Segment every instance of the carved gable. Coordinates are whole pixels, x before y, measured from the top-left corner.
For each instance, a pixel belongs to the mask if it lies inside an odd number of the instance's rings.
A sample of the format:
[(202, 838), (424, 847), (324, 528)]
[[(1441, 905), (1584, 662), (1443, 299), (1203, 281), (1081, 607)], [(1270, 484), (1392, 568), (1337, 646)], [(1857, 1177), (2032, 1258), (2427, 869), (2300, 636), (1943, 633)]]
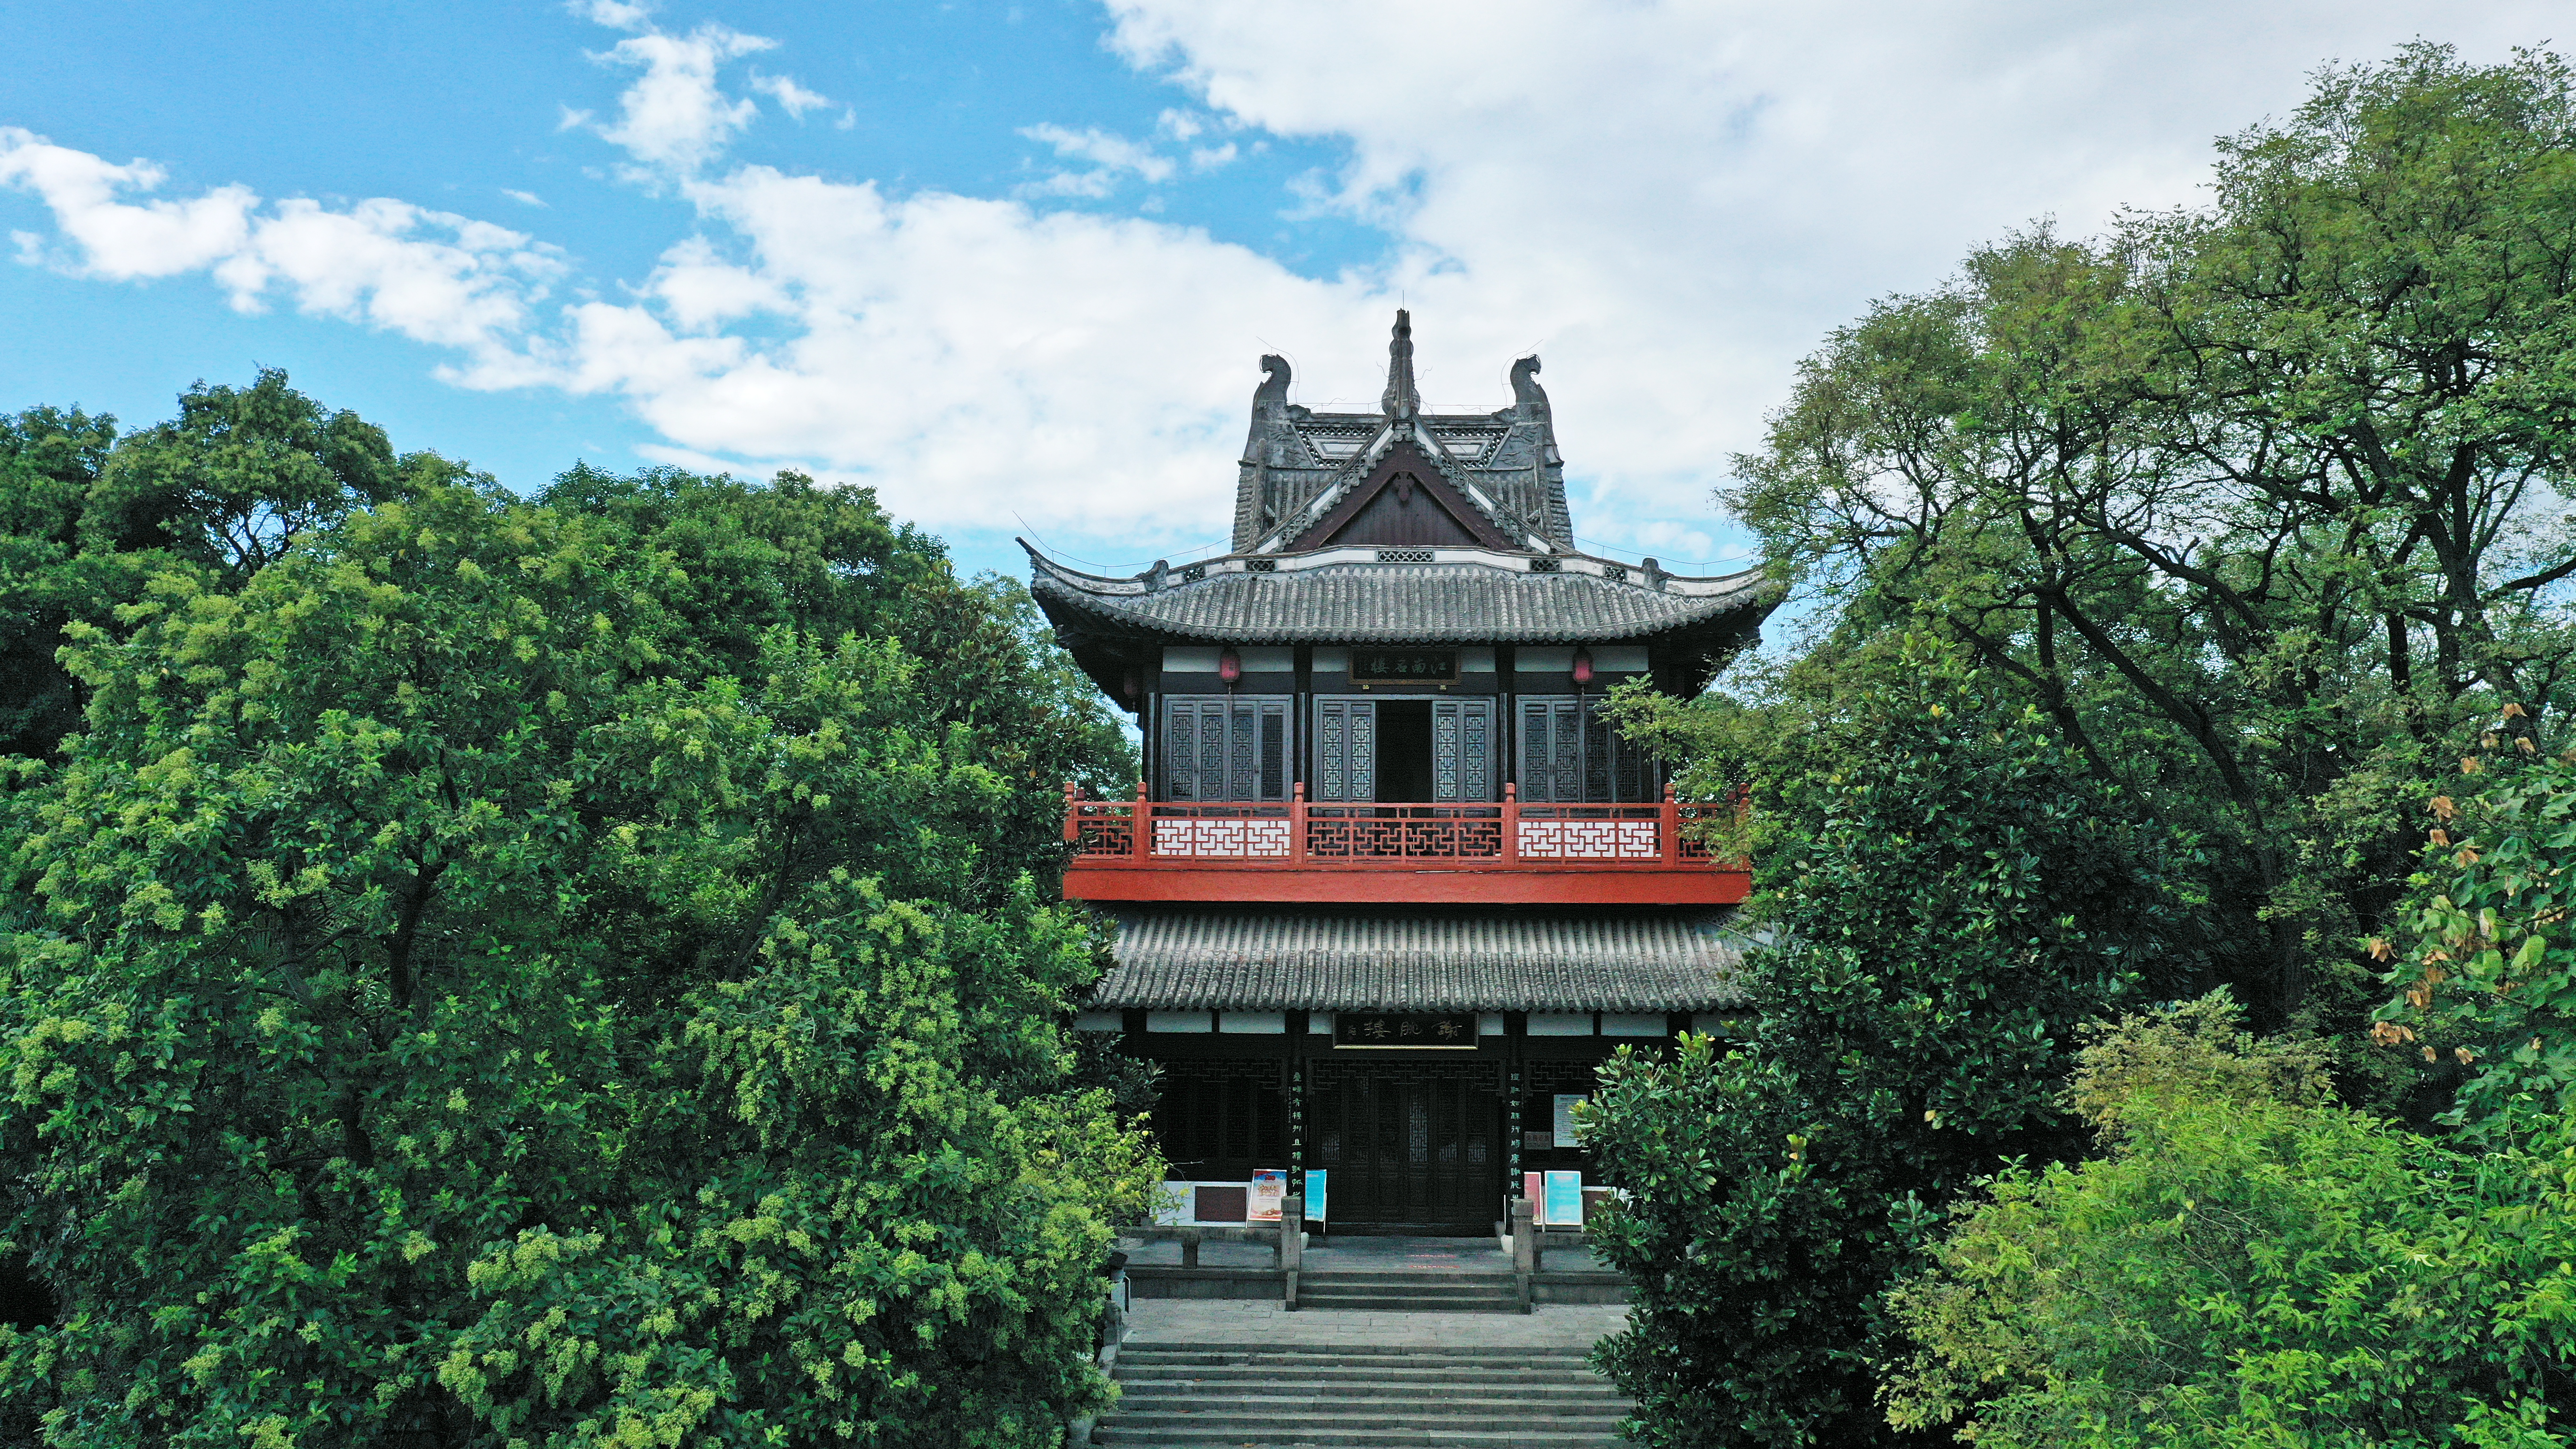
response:
[(1513, 544), (1467, 499), (1444, 479), (1436, 465), (1409, 442), (1390, 446), (1365, 481), (1287, 547), (1293, 552), (1338, 545), (1427, 546), (1451, 545), (1508, 548)]

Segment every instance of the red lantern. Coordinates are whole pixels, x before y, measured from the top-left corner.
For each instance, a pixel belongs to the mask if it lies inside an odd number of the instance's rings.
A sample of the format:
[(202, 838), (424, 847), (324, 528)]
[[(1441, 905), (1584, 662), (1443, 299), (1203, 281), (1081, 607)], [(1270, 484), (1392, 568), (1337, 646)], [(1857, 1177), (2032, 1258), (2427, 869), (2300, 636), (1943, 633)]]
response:
[(1234, 649), (1228, 648), (1221, 653), (1218, 665), (1218, 671), (1221, 681), (1230, 687), (1241, 679), (1242, 668), (1239, 656)]
[(1578, 686), (1590, 684), (1594, 676), (1593, 660), (1587, 649), (1578, 648), (1573, 657), (1572, 668), (1572, 678)]

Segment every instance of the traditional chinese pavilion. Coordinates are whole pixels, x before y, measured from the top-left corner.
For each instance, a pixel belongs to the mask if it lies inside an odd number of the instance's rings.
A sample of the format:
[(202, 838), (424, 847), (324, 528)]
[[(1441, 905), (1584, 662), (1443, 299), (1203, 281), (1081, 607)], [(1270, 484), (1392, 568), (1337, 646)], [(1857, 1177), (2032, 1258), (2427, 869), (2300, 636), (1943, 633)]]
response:
[(1711, 858), (1653, 761), (1605, 727), (1598, 708), (1608, 687), (1635, 677), (1688, 697), (1753, 636), (1778, 595), (1757, 573), (1691, 578), (1584, 554), (1572, 536), (1557, 438), (1535, 355), (1511, 366), (1512, 405), (1486, 414), (1428, 413), (1414, 383), (1409, 317), (1398, 312), (1379, 411), (1319, 414), (1289, 401), (1289, 364), (1263, 356), (1226, 556), (1122, 579), (1087, 575), (1031, 550), (1034, 594), (1081, 667), (1141, 725), (1146, 776), (1132, 800), (1067, 799), (1065, 893), (1116, 915), (1115, 961), (1078, 1023), (1163, 1066), (1166, 1091), (1155, 1115), (1184, 1221), (1241, 1221), (1256, 1173), (1323, 1169), (1322, 1214), (1333, 1232), (1489, 1233), (1530, 1173), (1586, 1166), (1558, 1107), (1588, 1092), (1597, 1063), (1623, 1041), (1664, 1040), (1743, 1004), (1729, 916), (1749, 887), (1741, 866)]

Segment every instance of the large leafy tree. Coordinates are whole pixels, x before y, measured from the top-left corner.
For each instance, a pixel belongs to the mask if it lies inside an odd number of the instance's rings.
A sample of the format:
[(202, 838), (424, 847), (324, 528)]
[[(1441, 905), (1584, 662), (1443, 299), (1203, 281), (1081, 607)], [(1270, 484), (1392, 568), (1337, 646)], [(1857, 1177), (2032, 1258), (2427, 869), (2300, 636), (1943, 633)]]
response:
[(65, 626), (75, 620), (102, 625), (112, 623), (114, 605), (137, 598), (154, 561), (145, 554), (83, 548), (80, 524), (115, 437), (114, 419), (41, 406), (0, 420), (0, 682), (0, 755), (44, 754), (78, 723), (80, 700), (76, 685), (53, 658)]
[(1803, 667), (1812, 677), (1882, 668), (1885, 641), (1927, 615), (2041, 709), (2097, 773), (2153, 795), (2162, 816), (2210, 842), (2206, 894), (2231, 920), (2222, 966), (2269, 1018), (2358, 1016), (2375, 974), (2348, 943), (2387, 921), (2411, 861), (2410, 805), (2481, 720), (2514, 703), (2524, 730), (2543, 729), (2575, 704), (2576, 634), (2568, 610), (2576, 547), (2565, 522), (2576, 458), (2576, 106), (2566, 65), (2544, 54), (2483, 68), (2421, 43), (2385, 63), (2324, 71), (2303, 108), (2223, 142), (2208, 207), (2130, 217), (2098, 242), (2034, 233), (1979, 252), (1951, 286), (1882, 303), (1814, 356), (1729, 502), (1762, 534), (1773, 562), (1834, 600), (1829, 633)]
[(2101, 784), (2040, 716), (1939, 640), (1911, 636), (1881, 683), (1804, 720), (1630, 706), (1638, 727), (1701, 759), (1732, 758), (1748, 771), (1757, 893), (1750, 910), (1773, 941), (1750, 954), (1746, 980), (1756, 1008), (1736, 1041), (1689, 1037), (1668, 1057), (1620, 1055), (1605, 1067), (1584, 1135), (1605, 1178), (1627, 1192), (1590, 1227), (1594, 1249), (1634, 1280), (1629, 1328), (1604, 1343), (1599, 1360), (1633, 1397), (1647, 1443), (1767, 1446), (1870, 1443), (1889, 1432), (1872, 1401), (1884, 1322), (1878, 1296), (1909, 1263), (1938, 1208), (2008, 1158), (2054, 1159), (2080, 1145), (2059, 1100), (2080, 1029), (2142, 985), (2161, 990), (2192, 975), (2195, 937), (2173, 885), (2173, 850), (2120, 793)]
[(2566, 1265), (2576, 1250), (2576, 1148), (2563, 1115), (2536, 1140), (2481, 1159), (2331, 1104), (2324, 1055), (2313, 1041), (2258, 1040), (2240, 1031), (2234, 1005), (2219, 995), (2124, 1021), (2086, 1046), (2074, 1096), (2108, 1151), (2079, 1165), (2015, 1166), (1960, 1212), (1937, 1244), (1931, 1269), (1892, 1294), (1892, 1310), (1913, 1346), (1892, 1376), (1887, 1405), (1894, 1423), (1921, 1428), (1961, 1425), (1977, 1444), (2006, 1449), (2045, 1446), (2444, 1445), (2550, 1449), (2576, 1440), (2576, 1304)]
[(915, 676), (926, 727), (964, 727), (980, 761), (1016, 786), (985, 887), (1000, 890), (1025, 861), (1052, 854), (1061, 840), (1060, 795), (1048, 793), (1070, 779), (1099, 794), (1129, 788), (1136, 777), (1133, 751), (1097, 693), (1058, 647), (1023, 587), (997, 575), (958, 580), (939, 541), (884, 514), (871, 491), (828, 488), (790, 471), (763, 486), (658, 467), (625, 476), (577, 465), (538, 498), (547, 506), (597, 517), (630, 545), (664, 554), (676, 567), (664, 604), (673, 610), (682, 669), (756, 675), (766, 633), (787, 626), (816, 638), (891, 638), (928, 667)]
[(0, 755), (47, 756), (79, 723), (82, 688), (54, 657), (69, 623), (120, 630), (117, 609), (143, 598), (145, 580), (162, 571), (193, 572), (222, 587), (236, 587), (300, 532), (326, 526), (358, 508), (434, 484), (479, 481), (463, 467), (429, 452), (396, 456), (383, 432), (348, 411), (331, 412), (291, 386), (284, 371), (267, 368), (246, 388), (199, 383), (181, 396), (176, 419), (119, 438), (114, 418), (41, 406), (0, 421), (0, 681)]
[[(534, 507), (437, 484), (310, 531), (229, 593), (203, 571), (158, 576), (128, 638), (77, 628), (70, 663), (91, 694), (85, 728), (57, 769), (23, 768), (13, 805), (16, 920), (0, 946), (0, 1128), (10, 1237), (62, 1300), (53, 1325), (0, 1334), (0, 1392), (59, 1445), (1038, 1444), (1104, 1392), (1086, 1356), (1109, 1220), (1145, 1201), (1150, 1151), (1100, 1094), (1071, 1091), (1063, 1006), (1096, 967), (1079, 923), (1039, 900), (1020, 841), (1033, 741), (1083, 738), (1084, 723), (959, 697), (901, 633), (919, 592), (963, 600), (934, 549), (887, 526), (870, 500), (710, 483), (660, 523), (601, 507)], [(870, 542), (807, 551), (782, 515)]]

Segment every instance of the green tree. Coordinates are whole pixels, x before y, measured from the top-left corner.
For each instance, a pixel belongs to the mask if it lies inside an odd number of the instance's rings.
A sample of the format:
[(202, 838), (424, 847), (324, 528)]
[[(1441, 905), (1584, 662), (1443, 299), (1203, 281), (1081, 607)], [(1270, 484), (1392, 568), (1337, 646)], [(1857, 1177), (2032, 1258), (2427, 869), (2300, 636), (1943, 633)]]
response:
[(1892, 1377), (1885, 1403), (1895, 1424), (1924, 1429), (1964, 1424), (1960, 1437), (1998, 1449), (2055, 1446), (2468, 1446), (2533, 1449), (2576, 1442), (2576, 1296), (2566, 1266), (2576, 1251), (2576, 1136), (2563, 1116), (2539, 1144), (2473, 1158), (2331, 1103), (2324, 1052), (2312, 1041), (2253, 1039), (2222, 993), (2123, 1022), (2085, 1047), (2073, 1099), (2103, 1136), (2108, 1155), (2081, 1164), (2007, 1170), (1977, 1200), (1960, 1204), (1926, 1271), (1891, 1295), (1891, 1309), (1915, 1348)]
[(821, 639), (856, 636), (894, 639), (928, 667), (915, 678), (928, 728), (964, 727), (984, 765), (1018, 786), (991, 860), (1002, 864), (984, 883), (988, 893), (1003, 890), (1025, 862), (1051, 857), (1061, 845), (1060, 784), (1071, 780), (1098, 794), (1126, 791), (1138, 776), (1134, 752), (1103, 701), (1058, 646), (1023, 586), (1000, 575), (957, 580), (940, 541), (883, 513), (872, 490), (827, 488), (791, 471), (763, 486), (660, 467), (622, 476), (578, 464), (538, 498), (544, 505), (599, 517), (633, 546), (666, 554), (678, 573), (664, 596), (688, 652), (675, 668), (754, 674), (767, 632), (787, 626)]
[[(1887, 1432), (1873, 1401), (1883, 1291), (1911, 1261), (1934, 1212), (2008, 1158), (2056, 1158), (2076, 1146), (2059, 1100), (2080, 1024), (2103, 1016), (2141, 980), (2190, 976), (2193, 936), (2169, 881), (2171, 846), (2133, 819), (2133, 804), (2095, 780), (2039, 713), (1964, 664), (1956, 647), (1918, 636), (1904, 641), (1895, 670), (1817, 718), (1762, 717), (1731, 752), (1749, 773), (1756, 883), (1751, 919), (1775, 938), (1747, 960), (1754, 1016), (1736, 1043), (1690, 1036), (1672, 1056), (1620, 1054), (1605, 1066), (1583, 1133), (1605, 1179), (1628, 1193), (1589, 1228), (1595, 1251), (1634, 1280), (1629, 1328), (1605, 1342), (1598, 1359), (1631, 1396), (1647, 1443), (1775, 1446), (1867, 1443)], [(1729, 717), (1631, 701), (1641, 732), (1671, 741), (1695, 728), (1725, 732)]]
[(477, 481), (461, 467), (428, 452), (396, 457), (384, 431), (347, 410), (332, 412), (291, 386), (283, 369), (261, 369), (248, 389), (198, 383), (181, 395), (179, 417), (120, 439), (86, 502), (81, 527), (92, 546), (127, 551), (155, 549), (206, 567), (234, 586), (282, 554), (296, 535), (327, 526), (356, 509), (402, 497), (425, 485)]
[(2455, 1105), (2442, 1119), (2468, 1141), (2498, 1148), (2552, 1130), (2576, 1115), (2576, 934), (2567, 921), (2576, 893), (2564, 874), (2576, 861), (2576, 750), (2544, 757), (2529, 737), (2510, 734), (2511, 718), (2502, 718), (2463, 759), (2455, 791), (2427, 800), (2428, 839), (2394, 937), (2371, 942), (2374, 954), (2392, 961), (2390, 982), (2400, 993), (2381, 1010), (2373, 1034), (2388, 1047), (2414, 1047), (2433, 1070), (2454, 1067)]
[(121, 630), (117, 609), (143, 598), (145, 582), (158, 572), (193, 570), (222, 587), (237, 587), (299, 533), (328, 525), (355, 509), (439, 483), (491, 483), (430, 452), (396, 456), (382, 431), (347, 411), (330, 412), (290, 386), (285, 372), (268, 368), (246, 389), (198, 384), (182, 395), (177, 419), (119, 438), (114, 419), (41, 406), (0, 421), (0, 669), (11, 687), (0, 693), (0, 755), (48, 756), (79, 721), (82, 690), (54, 657), (69, 623)]
[(0, 755), (43, 755), (77, 725), (81, 701), (75, 683), (53, 658), (65, 626), (76, 620), (98, 626), (112, 623), (114, 605), (136, 599), (154, 561), (146, 554), (82, 549), (80, 524), (116, 434), (113, 418), (39, 406), (0, 420), (0, 681)]
[(1879, 304), (1811, 359), (1728, 503), (1763, 536), (1769, 559), (1834, 605), (1806, 673), (1869, 672), (1926, 613), (2049, 716), (2071, 748), (2209, 846), (2201, 890), (2228, 920), (2220, 966), (2269, 1020), (2357, 1021), (2373, 1002), (2376, 972), (2348, 944), (2386, 926), (2412, 860), (2411, 805), (2482, 720), (2515, 702), (2532, 729), (2573, 707), (2575, 542), (2566, 525), (2576, 426), (2576, 115), (2566, 65), (2543, 53), (2472, 67), (2443, 47), (2417, 43), (2383, 64), (2323, 70), (2306, 105), (2222, 142), (2208, 207), (2130, 216), (2097, 242), (2033, 233), (1978, 252), (1952, 285)]
[[(63, 1300), (57, 1324), (0, 1334), (0, 1402), (35, 1411), (57, 1445), (1047, 1444), (1106, 1391), (1087, 1358), (1110, 1219), (1140, 1209), (1158, 1173), (1143, 1135), (1119, 1127), (1105, 1093), (1070, 1090), (1065, 1003), (1096, 969), (1080, 922), (1045, 904), (1011, 842), (1032, 790), (944, 700), (949, 689), (893, 631), (805, 629), (793, 611), (710, 642), (710, 593), (842, 574), (840, 564), (694, 567), (671, 538), (594, 511), (533, 507), (435, 484), (317, 527), (228, 593), (203, 572), (157, 576), (128, 639), (77, 627), (69, 661), (91, 693), (86, 727), (58, 770), (23, 771), (11, 802), (21, 911), (0, 946), (0, 1153), (7, 1154), (7, 1235)], [(899, 538), (882, 546), (889, 573), (938, 584), (945, 561)], [(738, 488), (738, 535), (760, 539), (764, 490)], [(994, 739), (1071, 729), (1017, 716)]]

